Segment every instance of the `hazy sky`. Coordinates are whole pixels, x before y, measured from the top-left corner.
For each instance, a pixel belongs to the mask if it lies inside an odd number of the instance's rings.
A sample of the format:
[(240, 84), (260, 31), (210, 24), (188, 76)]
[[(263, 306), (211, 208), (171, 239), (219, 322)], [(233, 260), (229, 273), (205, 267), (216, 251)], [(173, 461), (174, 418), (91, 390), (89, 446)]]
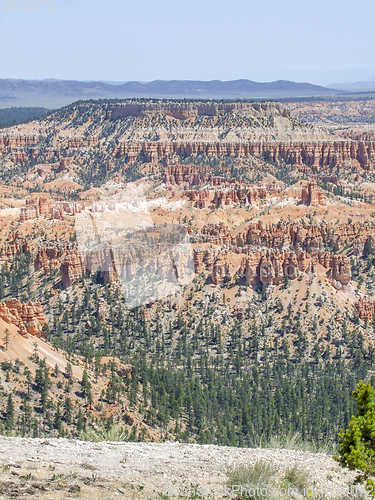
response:
[[(375, 0), (157, 0), (48, 0), (42, 13), (43, 1), (30, 2), (36, 10), (26, 11), (30, 3), (23, 1), (14, 0), (15, 10), (9, 11), (9, 0), (5, 0), (5, 6), (0, 2), (0, 77), (32, 79), (56, 78), (85, 80), (148, 81), (156, 79), (225, 80), (244, 78), (264, 81), (282, 78), (325, 84), (335, 81), (353, 81), (375, 77), (375, 27)], [(358, 68), (357, 72), (335, 71)], [(48, 10), (54, 1), (54, 12)]]

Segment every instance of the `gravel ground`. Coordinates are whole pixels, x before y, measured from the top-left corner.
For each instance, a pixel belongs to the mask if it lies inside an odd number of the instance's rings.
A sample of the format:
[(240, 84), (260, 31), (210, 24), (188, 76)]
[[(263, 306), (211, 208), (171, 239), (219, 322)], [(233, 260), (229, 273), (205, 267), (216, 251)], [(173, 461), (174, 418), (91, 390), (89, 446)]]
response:
[[(321, 499), (323, 491), (326, 498), (345, 496), (339, 494), (355, 479), (355, 472), (343, 469), (329, 455), (283, 449), (254, 449), (178, 443), (147, 443), (105, 442), (97, 443), (63, 439), (41, 439), (0, 437), (0, 498), (24, 498), (28, 496), (43, 499), (64, 499), (75, 498), (106, 499), (119, 498), (134, 499), (215, 498), (236, 498), (234, 493), (224, 489), (227, 479), (227, 471), (239, 464), (254, 464), (260, 459), (272, 463), (279, 474), (296, 464), (309, 475), (305, 495)], [(281, 491), (280, 496), (286, 497), (294, 495)], [(199, 486), (199, 490), (189, 489), (192, 485)], [(311, 496), (307, 493), (307, 488), (313, 488)]]

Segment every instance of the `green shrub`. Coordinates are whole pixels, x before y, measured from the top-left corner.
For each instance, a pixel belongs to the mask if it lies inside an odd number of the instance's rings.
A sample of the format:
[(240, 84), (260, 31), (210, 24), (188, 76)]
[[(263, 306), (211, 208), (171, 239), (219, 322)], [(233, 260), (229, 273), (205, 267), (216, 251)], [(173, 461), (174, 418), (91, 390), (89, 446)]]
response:
[(282, 487), (286, 489), (287, 491), (290, 487), (298, 489), (299, 492), (301, 492), (307, 487), (311, 484), (310, 475), (308, 471), (307, 471), (297, 464), (294, 465), (286, 469), (282, 483)]
[(4, 372), (12, 370), (13, 366), (12, 362), (8, 361), (3, 361), (1, 364), (1, 368)]
[(375, 476), (375, 390), (370, 383), (366, 384), (360, 380), (353, 395), (357, 403), (356, 414), (352, 416), (348, 429), (339, 431), (339, 445), (338, 450), (339, 456), (334, 457), (343, 466), (348, 466), (351, 470), (358, 469), (364, 473), (357, 476), (357, 482), (361, 482), (366, 479), (367, 484), (373, 484), (371, 477)]
[[(259, 460), (253, 465), (248, 465), (242, 464), (237, 466), (232, 470), (228, 472), (228, 487), (233, 488), (240, 487), (238, 493), (238, 498), (245, 499), (250, 499), (254, 500), (261, 497), (257, 493), (257, 489), (270, 488), (274, 483), (274, 476), (278, 473), (278, 468), (274, 463), (263, 460)], [(241, 492), (241, 485), (243, 487)]]
[(100, 442), (105, 441), (114, 442), (123, 441), (127, 440), (128, 436), (128, 431), (117, 424), (114, 424), (108, 429), (101, 425), (95, 429), (91, 427), (81, 432), (79, 438), (83, 441), (87, 441)]

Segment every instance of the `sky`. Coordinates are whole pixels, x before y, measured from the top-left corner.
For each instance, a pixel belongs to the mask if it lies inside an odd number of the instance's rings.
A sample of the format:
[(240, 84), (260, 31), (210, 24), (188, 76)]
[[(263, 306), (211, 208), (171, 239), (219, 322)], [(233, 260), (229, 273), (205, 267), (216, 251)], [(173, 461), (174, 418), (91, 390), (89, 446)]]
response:
[(0, 78), (44, 79), (49, 78), (77, 80), (140, 81), (183, 79), (190, 80), (231, 80), (245, 78), (260, 81), (287, 79), (321, 84), (375, 80), (375, 28), (375, 0), (138, 0), (134, 1), (124, 0), (6, 0), (0, 3)]

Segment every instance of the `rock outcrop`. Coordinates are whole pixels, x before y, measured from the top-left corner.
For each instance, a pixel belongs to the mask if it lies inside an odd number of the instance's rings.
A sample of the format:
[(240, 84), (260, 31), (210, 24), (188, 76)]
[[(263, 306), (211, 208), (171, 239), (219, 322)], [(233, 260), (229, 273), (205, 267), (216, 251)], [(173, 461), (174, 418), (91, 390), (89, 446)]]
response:
[(31, 220), (36, 218), (40, 216), (45, 216), (50, 213), (51, 207), (51, 200), (47, 197), (42, 197), (40, 198), (35, 198), (27, 200), (25, 206), (21, 207), (20, 212), (20, 222), (23, 222), (27, 220)]
[(367, 171), (375, 160), (375, 141), (367, 141), (339, 140), (330, 142), (326, 141), (307, 142), (303, 141), (280, 142), (274, 141), (245, 141), (233, 143), (216, 142), (123, 142), (114, 147), (113, 154), (119, 158), (124, 157), (127, 162), (132, 163), (140, 156), (143, 161), (160, 160), (165, 159), (172, 154), (176, 154), (181, 157), (185, 157), (201, 153), (221, 157), (225, 156), (232, 157), (245, 157), (249, 156), (262, 157), (266, 160), (277, 163), (281, 161), (303, 170), (311, 171), (311, 169), (318, 171), (327, 168), (344, 166), (357, 167)]
[(26, 200), (26, 205), (20, 208), (20, 222), (36, 219), (40, 216), (47, 218), (62, 220), (67, 216), (73, 216), (82, 211), (82, 206), (78, 202), (58, 201), (53, 201), (46, 197), (39, 198), (35, 198)]
[(43, 335), (43, 326), (47, 321), (43, 313), (43, 308), (39, 302), (34, 303), (30, 301), (26, 303), (21, 303), (18, 299), (10, 298), (5, 305), (5, 303), (0, 303), (0, 318), (4, 320), (7, 323), (17, 326), (21, 335), (25, 335), (28, 333), (40, 337)]
[(15, 148), (21, 148), (37, 144), (44, 138), (39, 135), (34, 135), (12, 134), (5, 134), (0, 136), (0, 153), (5, 153), (10, 151)]
[(83, 275), (85, 271), (85, 268), (78, 252), (75, 248), (71, 248), (65, 253), (63, 261), (61, 265), (61, 280), (64, 287), (68, 287), (79, 280)]
[(211, 190), (210, 189), (185, 191), (182, 195), (193, 202), (195, 207), (200, 208), (204, 208), (213, 206), (218, 207), (229, 206), (240, 203), (247, 205), (256, 204), (259, 199), (263, 199), (280, 194), (283, 190), (280, 186), (272, 185), (259, 186), (255, 185), (250, 186), (238, 184), (240, 185), (233, 189), (228, 188)]
[(306, 188), (302, 188), (301, 197), (301, 203), (305, 204), (305, 205), (317, 207), (318, 206), (325, 206), (327, 202), (326, 196), (318, 189), (317, 184), (315, 180), (311, 180)]
[(344, 256), (338, 256), (328, 252), (318, 252), (315, 257), (311, 257), (308, 253), (303, 251), (293, 252), (286, 250), (256, 250), (252, 247), (225, 247), (212, 257), (213, 251), (209, 249), (205, 250), (198, 248), (194, 250), (195, 273), (208, 272), (213, 283), (218, 284), (229, 281), (235, 276), (243, 280), (246, 284), (256, 288), (279, 284), (286, 276), (290, 281), (297, 278), (303, 273), (310, 273), (315, 272), (317, 262), (327, 269), (327, 277), (343, 285), (348, 284), (351, 278), (351, 266), (348, 258)]
[[(183, 103), (183, 102), (161, 101), (131, 102), (127, 102), (116, 104), (110, 104), (107, 108), (107, 119), (113, 120), (130, 116), (153, 115), (160, 114), (180, 120), (185, 120), (201, 116), (221, 116), (230, 113), (242, 116), (277, 116), (290, 117), (290, 110), (277, 103), (266, 102), (260, 103), (232, 102), (209, 102), (199, 101)], [(79, 108), (81, 113), (85, 112), (88, 108), (83, 105)]]
[(285, 249), (304, 250), (310, 253), (318, 252), (328, 247), (333, 247), (339, 251), (347, 245), (353, 245), (353, 254), (362, 255), (365, 244), (369, 240), (371, 249), (375, 248), (375, 224), (363, 224), (359, 223), (334, 225), (325, 223), (319, 225), (312, 225), (305, 223), (296, 223), (281, 221), (277, 224), (265, 224), (261, 221), (254, 224), (250, 224), (245, 231), (232, 234), (224, 224), (208, 224), (203, 227), (200, 234), (192, 236), (192, 242), (207, 242), (220, 245), (233, 245), (241, 247), (249, 244), (259, 247), (264, 247), (281, 250)]
[(356, 304), (356, 307), (358, 312), (358, 316), (363, 320), (369, 322), (373, 322), (374, 320), (375, 308), (375, 301), (362, 297), (360, 297), (360, 298)]

